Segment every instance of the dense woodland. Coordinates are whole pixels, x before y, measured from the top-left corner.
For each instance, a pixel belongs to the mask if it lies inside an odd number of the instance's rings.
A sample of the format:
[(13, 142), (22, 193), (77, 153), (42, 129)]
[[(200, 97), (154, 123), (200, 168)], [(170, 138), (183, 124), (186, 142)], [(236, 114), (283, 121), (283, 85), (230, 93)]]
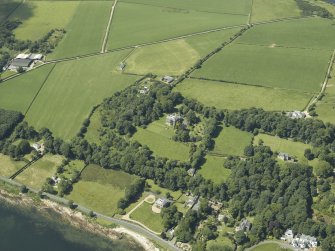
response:
[(296, 2), (298, 6), (302, 11), (302, 15), (306, 16), (310, 16), (314, 15), (319, 16), (323, 18), (327, 18), (331, 19), (334, 17), (332, 13), (331, 13), (326, 9), (322, 7), (315, 5), (314, 5), (309, 2), (305, 0), (296, 0)]

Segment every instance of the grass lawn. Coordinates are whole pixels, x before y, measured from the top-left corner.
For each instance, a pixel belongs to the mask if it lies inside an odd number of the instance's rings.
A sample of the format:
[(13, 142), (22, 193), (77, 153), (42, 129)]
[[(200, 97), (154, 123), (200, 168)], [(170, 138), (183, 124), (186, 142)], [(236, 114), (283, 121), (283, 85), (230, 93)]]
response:
[(9, 177), (12, 175), (26, 164), (24, 161), (16, 161), (12, 160), (9, 156), (1, 154), (0, 155), (0, 176)]
[(325, 92), (325, 96), (321, 99), (323, 100), (318, 101), (316, 109), (318, 116), (317, 118), (330, 123), (335, 124), (335, 69), (333, 64), (333, 70), (331, 74), (332, 78), (330, 79), (329, 79), (327, 87)]
[(150, 191), (158, 195), (156, 196), (159, 197), (166, 197), (166, 193), (170, 193), (174, 200), (177, 200), (182, 194), (182, 192), (178, 190), (179, 191), (174, 191), (164, 188), (161, 187), (156, 184), (155, 184), (153, 180), (147, 179), (146, 181), (150, 187)]
[(184, 1), (176, 0), (168, 0), (170, 1), (162, 0), (120, 0), (120, 2), (128, 2), (135, 3), (152, 5), (157, 6), (168, 7), (176, 9), (183, 9), (201, 11), (205, 12), (226, 13), (239, 14), (244, 15), (248, 15), (250, 11), (251, 5), (251, 0), (209, 0), (205, 1), (199, 0), (182, 0)]
[(64, 159), (62, 156), (56, 155), (47, 154), (37, 161), (30, 166), (24, 171), (15, 178), (17, 181), (29, 187), (31, 187), (35, 189), (41, 189), (47, 178), (53, 176), (56, 172), (57, 167), (61, 164), (63, 159)]
[(246, 24), (248, 16), (212, 13), (208, 12), (199, 12), (191, 10), (179, 9), (167, 7), (161, 7), (139, 4), (120, 2), (117, 5), (115, 14), (109, 36), (109, 48), (111, 49), (151, 42), (170, 38), (202, 31), (210, 30), (215, 28)]
[(17, 39), (24, 40), (30, 40), (35, 41), (42, 38), (44, 36), (52, 29), (57, 28), (65, 28), (72, 18), (76, 11), (79, 3), (80, 2), (74, 1), (25, 1), (25, 3), (20, 5), (14, 12), (10, 17), (10, 19), (14, 20), (18, 19), (23, 21), (21, 25), (14, 32)]
[(261, 21), (272, 20), (283, 18), (292, 17), (299, 17), (301, 14), (301, 12), (295, 1), (296, 0), (275, 0), (277, 1), (269, 0), (254, 0), (253, 2), (252, 15), (251, 22), (253, 23)]
[(61, 176), (66, 178), (69, 179), (71, 178), (73, 173), (76, 171), (81, 172), (84, 167), (85, 167), (85, 163), (83, 161), (79, 160), (74, 160), (72, 161), (64, 167), (63, 172), (61, 175)]
[(0, 107), (6, 109), (19, 111), (25, 113), (36, 94), (45, 80), (47, 76), (51, 70), (53, 66), (52, 64), (49, 64), (32, 71), (26, 73), (20, 76), (4, 82), (0, 84)]
[(213, 140), (215, 140), (215, 144), (214, 148), (212, 152), (217, 154), (243, 156), (244, 154), (244, 148), (251, 143), (253, 137), (251, 133), (240, 130), (232, 126), (228, 126), (230, 127), (224, 127), (218, 137)]
[(90, 119), (90, 123), (87, 129), (87, 131), (85, 135), (85, 139), (90, 143), (94, 143), (99, 144), (100, 140), (100, 134), (99, 129), (102, 128), (101, 122), (101, 118), (100, 111), (98, 108), (93, 114)]
[(130, 216), (130, 218), (139, 222), (140, 222), (146, 226), (150, 229), (156, 232), (161, 232), (163, 231), (163, 227), (161, 215), (153, 212), (152, 209), (152, 205), (148, 203), (144, 202), (141, 206), (134, 211)]
[(177, 201), (173, 203), (177, 208), (179, 212), (181, 212), (185, 215), (186, 213), (189, 209), (189, 207), (187, 207), (186, 208), (185, 203), (188, 199), (188, 198), (184, 193)]
[(117, 70), (117, 65), (127, 52), (125, 51), (66, 62), (58, 63), (52, 72), (43, 88), (36, 99), (26, 116), (26, 120), (37, 129), (44, 127), (49, 128), (55, 135), (65, 139), (71, 139), (79, 130), (85, 118), (87, 118), (93, 106), (102, 102), (104, 98), (111, 96), (116, 92), (134, 83), (137, 77), (120, 74)]
[(246, 108), (255, 107), (270, 111), (283, 111), (302, 110), (308, 103), (313, 94), (305, 93), (289, 90), (269, 88), (218, 82), (192, 79), (185, 80), (175, 88), (176, 91), (181, 92), (183, 96), (196, 99), (207, 106), (214, 106), (220, 109), (236, 110)]
[(240, 44), (235, 44), (227, 47), (221, 52), (217, 54), (204, 64), (202, 68), (194, 73), (193, 76), (198, 77), (203, 77), (216, 80), (223, 80), (234, 83), (238, 83), (277, 88), (296, 90), (303, 92), (316, 92), (320, 90), (323, 80), (328, 68), (328, 63), (331, 56), (331, 52), (326, 50), (311, 50), (292, 48), (287, 48), (267, 46), (260, 46)]
[(197, 51), (192, 48), (185, 40), (178, 40), (144, 47), (136, 49), (126, 61), (127, 66), (124, 71), (133, 73), (142, 74), (151, 73), (159, 75), (180, 75), (192, 66), (200, 57)]
[(58, 45), (55, 50), (54, 53), (49, 56), (48, 59), (62, 58), (92, 53), (100, 51), (106, 30), (110, 12), (113, 3), (110, 1), (80, 1), (78, 8), (71, 21), (65, 28), (67, 32), (65, 36)]
[(8, 71), (1, 72), (0, 75), (0, 79), (3, 79), (11, 76), (17, 74), (15, 71), (11, 71), (7, 70)]
[(138, 177), (126, 173), (121, 171), (104, 169), (102, 167), (94, 165), (88, 165), (82, 173), (80, 181), (74, 185), (73, 190), (66, 198), (71, 199), (80, 204), (100, 213), (107, 214), (105, 215), (113, 216), (117, 207), (117, 203), (125, 194), (125, 189)]
[(174, 134), (174, 128), (170, 127), (165, 124), (166, 117), (164, 115), (161, 119), (150, 124), (146, 129), (138, 128), (136, 133), (134, 134), (133, 139), (136, 140), (142, 144), (148, 146), (154, 153), (154, 154), (162, 157), (166, 157), (172, 159), (186, 161), (189, 159), (189, 146), (186, 144), (180, 142), (176, 142), (171, 139)]
[[(259, 44), (269, 46), (275, 44), (279, 46), (289, 47), (308, 48), (331, 50), (335, 49), (334, 48), (335, 29), (334, 28), (335, 20), (324, 19), (320, 18), (305, 18), (305, 19), (285, 21), (262, 25), (258, 25), (248, 31), (236, 41), (243, 43), (252, 44)], [(305, 53), (310, 55), (310, 50)], [(277, 0), (272, 2), (278, 2)]]
[(198, 172), (206, 179), (212, 180), (215, 184), (219, 184), (223, 182), (227, 179), (230, 174), (231, 170), (224, 167), (224, 163), (225, 159), (222, 157), (207, 155), (205, 159), (206, 159), (206, 161)]
[(260, 244), (254, 247), (250, 248), (250, 251), (286, 251), (295, 250), (292, 248), (293, 249), (284, 248), (278, 243), (279, 244), (271, 243), (263, 243), (265, 244)]

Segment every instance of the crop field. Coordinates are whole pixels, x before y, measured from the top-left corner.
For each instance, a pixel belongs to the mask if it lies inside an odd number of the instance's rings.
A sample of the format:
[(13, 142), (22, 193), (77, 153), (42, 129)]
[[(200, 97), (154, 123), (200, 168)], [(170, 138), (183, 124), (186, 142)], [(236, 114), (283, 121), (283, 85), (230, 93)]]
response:
[(103, 169), (102, 167), (94, 165), (88, 165), (82, 173), (80, 181), (74, 185), (73, 191), (66, 197), (72, 200), (95, 211), (111, 216), (113, 216), (117, 207), (117, 202), (125, 195), (125, 189), (138, 177), (125, 173), (125, 172), (108, 169)]
[(269, 88), (235, 84), (211, 81), (206, 81), (194, 79), (187, 79), (177, 86), (175, 90), (182, 93), (183, 96), (196, 99), (207, 106), (214, 106), (220, 109), (236, 110), (246, 108), (255, 107), (270, 111), (279, 111), (302, 110), (308, 103), (312, 95), (311, 94), (290, 90)]
[(186, 161), (189, 157), (189, 146), (186, 144), (180, 142), (176, 142), (172, 140), (172, 136), (174, 135), (174, 131), (172, 127), (165, 125), (165, 116), (161, 118), (161, 119), (150, 124), (146, 129), (138, 128), (136, 133), (134, 134), (133, 139), (138, 141), (143, 145), (147, 145), (154, 153), (155, 155), (172, 159)]
[(141, 206), (136, 209), (130, 216), (130, 218), (142, 223), (150, 229), (158, 233), (163, 231), (163, 227), (161, 215), (152, 211), (152, 205), (148, 203), (144, 202)]
[(17, 181), (29, 187), (31, 187), (35, 189), (41, 189), (47, 178), (48, 178), (54, 175), (56, 171), (58, 166), (62, 163), (63, 157), (58, 155), (51, 155), (47, 154), (37, 161), (30, 166), (24, 171), (15, 178)]
[(16, 38), (23, 40), (30, 40), (34, 41), (39, 39), (46, 35), (51, 29), (58, 28), (65, 28), (72, 18), (76, 11), (78, 6), (79, 2), (73, 1), (29, 1), (29, 0), (22, 4), (14, 11), (10, 17), (10, 19), (14, 20), (19, 19), (24, 21), (15, 31)]
[(205, 159), (206, 159), (205, 163), (204, 164), (199, 171), (200, 174), (206, 179), (212, 180), (215, 184), (219, 184), (223, 182), (227, 179), (230, 174), (230, 170), (224, 167), (224, 158), (222, 157), (207, 155)]
[(193, 74), (194, 77), (202, 77), (215, 80), (223, 80), (234, 83), (246, 84), (276, 88), (295, 90), (306, 92), (315, 92), (319, 91), (323, 82), (331, 55), (330, 51), (318, 50), (309, 50), (293, 48), (285, 48), (273, 46), (244, 45), (240, 44), (235, 44), (228, 47), (221, 52), (217, 54), (204, 64), (202, 68)]
[(93, 106), (102, 102), (104, 98), (109, 96), (133, 83), (137, 77), (120, 74), (117, 70), (117, 66), (128, 52), (123, 51), (115, 53), (107, 54), (97, 57), (86, 58), (78, 60), (58, 63), (50, 75), (47, 81), (27, 114), (26, 120), (36, 128), (47, 127), (56, 135), (65, 139), (69, 139), (76, 135), (80, 128), (85, 118), (87, 118)]
[(150, 5), (165, 7), (176, 9), (182, 9), (193, 10), (201, 12), (227, 13), (243, 15), (247, 15), (250, 13), (251, 5), (251, 0), (224, 0), (226, 1), (218, 0), (209, 0), (205, 1), (199, 0), (182, 0), (184, 1), (176, 0), (168, 0), (170, 1), (162, 0), (121, 0), (119, 1), (134, 3)]
[(70, 23), (64, 28), (67, 32), (65, 36), (61, 41), (54, 52), (54, 53), (49, 56), (48, 59), (62, 58), (92, 53), (100, 51), (107, 26), (110, 10), (113, 3), (109, 1), (94, 2), (88, 1), (81, 1)]
[(170, 38), (216, 28), (239, 25), (246, 24), (248, 17), (239, 15), (222, 14), (203, 12), (198, 12), (190, 10), (178, 9), (152, 6), (148, 5), (134, 4), (119, 2), (117, 5), (115, 14), (109, 36), (109, 48), (111, 49), (146, 43)]
[(215, 140), (215, 144), (214, 148), (213, 153), (217, 154), (228, 155), (243, 156), (244, 154), (244, 148), (252, 142), (252, 134), (238, 129), (232, 126), (228, 126), (230, 127), (224, 127), (223, 129), (219, 135)]
[(20, 76), (2, 83), (0, 85), (0, 107), (6, 109), (19, 111), (25, 113), (29, 106), (51, 70), (54, 64), (50, 64), (45, 66), (44, 66)]
[(1, 154), (0, 155), (0, 176), (9, 177), (12, 175), (26, 164), (24, 161), (16, 161), (12, 160), (9, 156)]
[[(306, 48), (332, 50), (334, 49), (334, 44), (333, 40), (335, 36), (335, 31), (334, 27), (335, 21), (333, 20), (318, 18), (305, 18), (303, 19), (278, 22), (261, 25), (257, 25), (248, 31), (236, 41), (240, 43), (253, 44), (268, 46), (274, 45), (279, 46), (287, 47)], [(310, 51), (306, 51), (306, 54), (310, 54)]]
[(290, 17), (298, 17), (301, 15), (300, 10), (295, 1), (296, 0), (275, 0), (277, 1), (269, 0), (254, 0), (253, 3), (251, 22), (254, 23), (262, 21), (273, 20)]

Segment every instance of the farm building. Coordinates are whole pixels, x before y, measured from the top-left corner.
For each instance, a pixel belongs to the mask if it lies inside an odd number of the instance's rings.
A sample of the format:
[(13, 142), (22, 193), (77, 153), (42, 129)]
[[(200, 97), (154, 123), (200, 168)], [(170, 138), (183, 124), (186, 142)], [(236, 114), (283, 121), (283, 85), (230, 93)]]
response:
[(160, 198), (156, 200), (154, 204), (157, 208), (161, 209), (168, 206), (170, 203), (167, 199), (163, 198)]
[(119, 70), (122, 71), (123, 71), (126, 66), (126, 64), (122, 62), (119, 64)]
[(292, 112), (288, 112), (287, 115), (289, 117), (292, 119), (299, 119), (307, 117), (305, 116), (307, 115), (303, 112), (299, 111), (294, 111)]
[(170, 76), (163, 76), (165, 77), (161, 78), (161, 82), (162, 81), (166, 83), (171, 84), (174, 80), (174, 78)]
[(24, 59), (20, 59), (16, 58), (17, 59), (13, 59), (13, 60), (9, 66), (8, 69), (14, 71), (16, 71), (21, 67), (25, 70), (29, 69), (32, 65), (33, 64), (33, 60), (32, 60), (28, 58)]
[(178, 122), (182, 121), (183, 117), (176, 113), (172, 114), (167, 115), (166, 120), (166, 124), (170, 126), (175, 126), (177, 122)]
[(26, 59), (37, 60), (41, 60), (43, 59), (43, 55), (41, 54), (26, 54), (20, 53), (22, 54), (18, 54), (16, 57), (16, 59)]

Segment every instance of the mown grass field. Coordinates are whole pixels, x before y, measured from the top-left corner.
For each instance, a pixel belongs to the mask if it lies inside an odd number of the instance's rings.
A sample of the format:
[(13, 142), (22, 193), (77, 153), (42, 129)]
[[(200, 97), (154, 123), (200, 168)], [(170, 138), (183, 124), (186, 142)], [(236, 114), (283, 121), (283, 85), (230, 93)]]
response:
[(138, 141), (143, 145), (147, 145), (154, 153), (155, 155), (172, 159), (186, 161), (189, 157), (189, 146), (185, 144), (180, 142), (176, 142), (171, 139), (174, 134), (174, 128), (170, 127), (165, 124), (166, 117), (164, 115), (161, 119), (150, 124), (146, 129), (138, 128), (136, 133), (134, 134), (133, 139)]
[(290, 17), (299, 17), (301, 14), (301, 12), (295, 1), (296, 0), (275, 0), (277, 1), (269, 0), (254, 0), (253, 3), (252, 12), (251, 23), (254, 23), (262, 21), (273, 20)]
[(66, 62), (58, 63), (50, 75), (47, 81), (27, 114), (26, 119), (30, 124), (37, 128), (48, 127), (55, 135), (68, 140), (77, 134), (85, 118), (87, 118), (93, 106), (101, 103), (104, 98), (111, 96), (116, 92), (134, 83), (137, 77), (124, 75), (117, 70), (117, 66), (128, 52), (126, 51)]
[(182, 194), (182, 192), (180, 191), (174, 191), (164, 188), (161, 187), (156, 184), (155, 184), (153, 180), (147, 179), (146, 181), (150, 187), (150, 191), (158, 195), (156, 196), (159, 197), (166, 197), (166, 194), (169, 193), (173, 198), (173, 200), (177, 200)]
[(10, 158), (10, 157), (6, 155), (0, 154), (0, 176), (9, 177), (12, 175), (26, 164), (25, 162), (21, 161), (15, 161)]
[(130, 218), (142, 223), (150, 229), (158, 233), (163, 231), (163, 227), (161, 215), (153, 212), (152, 209), (152, 205), (148, 203), (144, 202), (141, 206), (136, 209), (130, 216)]
[(251, 5), (251, 0), (209, 0), (205, 1), (199, 0), (182, 0), (184, 1), (176, 0), (168, 0), (170, 1), (162, 0), (120, 0), (120, 2), (128, 2), (141, 4), (145, 4), (164, 7), (168, 7), (178, 9), (183, 9), (199, 11), (206, 12), (223, 13), (227, 13), (244, 15), (248, 15), (250, 11)]
[(147, 5), (119, 2), (117, 5), (115, 14), (109, 36), (109, 48), (111, 49), (151, 42), (156, 41), (207, 30), (222, 27), (246, 24), (248, 18), (247, 16), (199, 12), (190, 10), (161, 7)]
[(221, 109), (236, 110), (246, 108), (255, 107), (270, 111), (279, 111), (302, 110), (308, 103), (313, 94), (311, 93), (304, 93), (297, 91), (260, 87), (218, 82), (193, 79), (187, 79), (177, 86), (175, 90), (182, 93), (183, 96), (196, 99), (207, 106), (214, 106)]
[(330, 78), (325, 92), (325, 96), (319, 101), (318, 102), (316, 108), (316, 112), (318, 116), (317, 118), (330, 123), (335, 124), (335, 73), (334, 64), (333, 66), (333, 70), (331, 74), (331, 78)]
[(49, 64), (15, 78), (4, 82), (0, 84), (0, 107), (6, 109), (19, 111), (25, 113), (29, 106), (35, 96), (51, 70), (54, 64)]
[(72, 18), (75, 13), (80, 2), (76, 1), (29, 1), (29, 0), (22, 4), (14, 11), (10, 17), (10, 19), (14, 20), (18, 19), (24, 22), (15, 30), (15, 34), (16, 38), (23, 40), (30, 40), (35, 41), (41, 38), (47, 34), (51, 29), (58, 28), (65, 28), (68, 24)]
[(206, 159), (205, 163), (203, 164), (201, 168), (198, 172), (206, 179), (212, 180), (215, 184), (219, 184), (223, 182), (227, 179), (230, 174), (230, 170), (224, 167), (224, 163), (225, 159), (224, 158), (215, 156), (207, 155), (205, 159)]
[[(251, 44), (270, 46), (274, 44), (280, 46), (288, 47), (307, 48), (331, 50), (335, 49), (333, 40), (335, 36), (335, 31), (334, 27), (335, 21), (333, 20), (318, 18), (305, 18), (303, 19), (278, 22), (255, 26), (238, 39), (237, 42)], [(310, 54), (310, 51), (306, 51), (306, 54)]]
[(244, 154), (244, 148), (251, 143), (252, 139), (252, 134), (238, 129), (232, 126), (228, 126), (230, 127), (224, 127), (217, 138), (213, 139), (215, 140), (215, 144), (214, 148), (212, 152), (217, 154), (228, 155), (243, 156)]
[(271, 243), (263, 243), (265, 244), (260, 244), (254, 247), (250, 248), (250, 251), (281, 251), (290, 251), (295, 249), (291, 248), (293, 249), (284, 248), (278, 243), (279, 244)]
[(332, 54), (325, 50), (309, 50), (293, 48), (286, 48), (266, 46), (234, 44), (225, 48), (222, 52), (218, 53), (205, 63), (202, 68), (193, 74), (194, 77), (202, 77), (217, 80), (223, 80), (234, 83), (238, 83), (277, 88), (301, 91), (302, 92), (316, 92), (320, 90), (323, 80), (328, 68), (328, 63)]
[(126, 173), (121, 171), (104, 169), (102, 167), (94, 165), (89, 165), (83, 171), (79, 182), (74, 185), (73, 190), (67, 198), (72, 200), (95, 211), (111, 216), (113, 216), (117, 207), (117, 202), (124, 196), (126, 188), (138, 177)]
[(63, 58), (82, 55), (101, 51), (100, 50), (102, 45), (106, 30), (110, 12), (113, 3), (110, 1), (81, 1), (71, 21), (65, 28), (67, 32), (65, 36), (58, 45), (53, 53), (47, 59)]
[(46, 179), (52, 176), (56, 173), (57, 167), (62, 163), (63, 157), (58, 155), (53, 155), (47, 154), (37, 161), (30, 166), (24, 171), (15, 178), (15, 180), (29, 187), (31, 187), (35, 189), (41, 189), (43, 185), (46, 181)]

